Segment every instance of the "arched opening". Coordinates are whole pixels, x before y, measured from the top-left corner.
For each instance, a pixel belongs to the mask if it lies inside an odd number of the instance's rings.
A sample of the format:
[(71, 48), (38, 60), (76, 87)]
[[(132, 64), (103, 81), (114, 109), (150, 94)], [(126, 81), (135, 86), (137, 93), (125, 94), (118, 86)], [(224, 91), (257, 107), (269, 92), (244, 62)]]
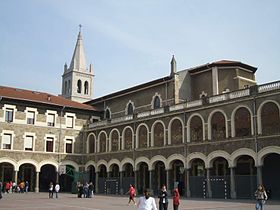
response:
[(181, 121), (177, 119), (173, 120), (173, 121), (171, 125), (171, 144), (174, 145), (182, 144), (183, 140), (183, 127)]
[(138, 181), (137, 186), (138, 194), (142, 194), (144, 189), (149, 188), (149, 176), (148, 165), (146, 163), (142, 162), (141, 164), (140, 162), (139, 168), (139, 172), (137, 178), (137, 183)]
[(134, 186), (135, 186), (135, 181), (133, 168), (132, 164), (128, 163), (127, 162), (124, 166), (123, 176), (123, 180), (122, 184), (123, 192), (128, 192), (130, 185), (130, 184)]
[(265, 135), (278, 134), (280, 131), (280, 122), (279, 111), (278, 107), (275, 103), (271, 102), (269, 102), (263, 105), (261, 112), (261, 116), (262, 130), (262, 134)]
[(105, 119), (110, 120), (111, 118), (111, 113), (109, 109), (106, 109), (105, 114)]
[(164, 163), (162, 161), (158, 161), (157, 163), (156, 161), (155, 168), (155, 172), (154, 170), (155, 175), (154, 178), (155, 176), (154, 185), (155, 183), (154, 190), (155, 194), (158, 194), (162, 186), (167, 184), (166, 181), (166, 171)]
[(237, 198), (247, 198), (245, 199), (253, 198), (256, 186), (257, 186), (256, 168), (254, 166), (255, 164), (253, 158), (249, 156), (245, 155), (238, 157), (236, 164), (235, 173), (235, 178), (236, 194)]
[(105, 185), (106, 180), (107, 176), (107, 171), (106, 166), (102, 164), (102, 165), (99, 166), (98, 181), (98, 192), (100, 193), (104, 193), (106, 192)]
[(66, 94), (67, 94), (68, 91), (67, 82), (66, 80), (64, 83), (64, 89), (63, 93)]
[(139, 129), (138, 136), (139, 134), (139, 148), (147, 148), (148, 144), (147, 146), (148, 133), (147, 129), (143, 124)]
[(82, 89), (82, 84), (81, 80), (78, 80), (77, 83), (77, 93), (81, 93)]
[(235, 126), (235, 136), (238, 137), (250, 136), (251, 134), (251, 118), (250, 113), (247, 108), (241, 107), (236, 111), (234, 120)]
[(125, 128), (124, 134), (124, 138), (123, 136), (124, 140), (124, 149), (127, 150), (131, 150), (132, 148), (133, 134), (131, 129), (127, 128), (126, 130)]
[(230, 176), (229, 178), (230, 171), (228, 166), (228, 162), (225, 158), (221, 157), (217, 157), (213, 162), (213, 168), (210, 169), (210, 179), (212, 194), (212, 198), (223, 198), (230, 197)]
[(61, 174), (59, 178), (59, 181), (62, 193), (63, 192), (71, 192), (76, 190), (76, 183), (74, 183), (76, 172), (75, 173), (75, 168), (71, 165), (66, 165), (66, 172), (65, 174)]
[(183, 162), (179, 160), (174, 160), (172, 163), (171, 173), (170, 174), (170, 178), (171, 182), (169, 182), (170, 184), (171, 185), (166, 188), (171, 189), (175, 189), (173, 188), (178, 187), (179, 193), (180, 195), (184, 195), (185, 193), (185, 179), (184, 181), (185, 174), (185, 170)]
[(279, 200), (280, 198), (280, 178), (279, 180), (280, 174), (280, 163), (279, 165), (280, 159), (280, 155), (275, 153), (271, 153), (273, 154), (269, 154), (264, 158), (264, 162), (262, 170), (263, 180), (264, 187), (266, 188), (266, 191), (268, 191), (268, 194), (271, 200), (272, 199)]
[(226, 136), (226, 130), (225, 119), (224, 115), (220, 112), (217, 112), (213, 114), (211, 121), (211, 129), (212, 135), (211, 135), (213, 140), (225, 140)]
[(163, 124), (158, 122), (159, 123), (156, 123), (153, 130), (154, 132), (153, 131), (154, 139), (154, 146), (156, 147), (160, 147), (164, 146), (164, 128)]
[(0, 180), (3, 184), (4, 187), (5, 185), (5, 183), (8, 182), (15, 181), (14, 178), (14, 166), (11, 164), (6, 162), (2, 162), (1, 164), (0, 162)]
[(85, 81), (84, 86), (84, 94), (87, 95), (89, 94), (89, 90), (88, 83), (89, 82)]
[(198, 116), (194, 116), (191, 118), (190, 125), (190, 139), (191, 137), (190, 141), (192, 142), (201, 141), (203, 140), (203, 126), (201, 118)]
[(71, 81), (69, 79), (68, 83), (68, 87), (67, 92), (69, 95), (71, 92)]
[(18, 177), (18, 181), (19, 183), (23, 181), (24, 182), (28, 181), (29, 183), (29, 190), (31, 191), (35, 191), (36, 179), (36, 173), (35, 166), (31, 164), (27, 163), (26, 164), (22, 164), (19, 169)]
[(198, 158), (192, 160), (191, 164), (189, 181), (190, 189), (190, 193), (191, 197), (203, 198), (203, 184), (205, 180), (206, 176), (205, 164), (204, 161)]
[(96, 181), (95, 176), (95, 172), (96, 174), (95, 167), (92, 165), (91, 165), (87, 167), (87, 169), (89, 176), (89, 182), (90, 182), (94, 183), (94, 187), (95, 185), (95, 179)]
[(48, 191), (50, 182), (54, 183), (55, 184), (57, 180), (57, 175), (55, 166), (54, 166), (50, 164), (46, 164), (41, 167), (41, 170), (39, 174), (39, 180), (40, 192), (46, 192)]

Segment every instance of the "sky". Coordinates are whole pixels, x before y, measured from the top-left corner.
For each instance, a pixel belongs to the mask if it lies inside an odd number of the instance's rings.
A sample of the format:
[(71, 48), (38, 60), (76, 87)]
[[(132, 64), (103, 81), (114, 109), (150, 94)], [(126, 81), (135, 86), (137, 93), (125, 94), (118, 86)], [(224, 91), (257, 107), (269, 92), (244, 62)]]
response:
[(93, 86), (94, 98), (99, 97), (143, 83), (170, 75), (170, 62), (173, 54), (177, 62), (177, 71), (224, 59), (238, 61), (257, 67), (256, 79), (258, 84), (267, 83), (280, 80), (280, 0), (237, 0), (233, 1), (217, 0), (144, 0), (139, 1), (123, 0), (41, 0), (0, 0), (0, 85), (45, 92), (57, 95), (61, 93), (61, 77), (65, 63), (70, 64), (79, 29), (78, 25), (81, 24), (87, 64), (93, 63), (95, 76)]

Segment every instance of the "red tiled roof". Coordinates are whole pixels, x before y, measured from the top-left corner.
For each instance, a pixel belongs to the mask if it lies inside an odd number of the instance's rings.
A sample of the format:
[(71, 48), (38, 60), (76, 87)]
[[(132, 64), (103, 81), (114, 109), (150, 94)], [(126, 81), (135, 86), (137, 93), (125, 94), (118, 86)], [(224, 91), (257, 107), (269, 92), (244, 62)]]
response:
[(52, 95), (48, 93), (46, 93), (35, 91), (21, 89), (3, 86), (0, 86), (0, 97), (13, 99), (26, 101), (30, 101), (38, 103), (42, 103), (52, 105), (63, 106), (71, 108), (95, 111), (97, 110), (93, 107), (89, 105), (69, 100), (59, 96)]

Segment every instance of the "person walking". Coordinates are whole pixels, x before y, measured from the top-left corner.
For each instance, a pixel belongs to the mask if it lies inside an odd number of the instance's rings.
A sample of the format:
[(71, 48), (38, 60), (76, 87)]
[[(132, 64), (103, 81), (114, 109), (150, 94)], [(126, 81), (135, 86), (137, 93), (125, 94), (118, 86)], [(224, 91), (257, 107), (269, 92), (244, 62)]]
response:
[(49, 187), (49, 198), (53, 198), (53, 184), (54, 183), (50, 182)]
[(257, 199), (256, 206), (256, 210), (264, 210), (264, 207), (263, 206), (268, 197), (267, 196), (264, 186), (261, 184), (260, 184), (257, 189), (255, 193), (256, 201)]
[(178, 210), (178, 209), (180, 202), (180, 196), (177, 186), (173, 191), (173, 210)]
[(57, 183), (56, 182), (55, 188), (56, 198), (58, 198), (58, 193), (60, 189), (60, 185)]
[(159, 210), (167, 210), (168, 208), (168, 194), (166, 188), (166, 187), (167, 186), (163, 185), (158, 197), (159, 199)]
[(128, 205), (130, 205), (130, 202), (133, 201), (134, 205), (136, 205), (135, 198), (136, 192), (135, 194), (135, 189), (131, 183), (130, 186), (128, 193), (129, 194), (129, 198)]
[(2, 192), (3, 184), (0, 180), (0, 199), (2, 199)]
[(25, 192), (28, 193), (29, 189), (29, 182), (27, 180), (25, 183)]
[(138, 210), (157, 210), (156, 203), (155, 204), (155, 199), (152, 197), (150, 197), (150, 194), (146, 188), (144, 191), (144, 196), (140, 197), (137, 204)]

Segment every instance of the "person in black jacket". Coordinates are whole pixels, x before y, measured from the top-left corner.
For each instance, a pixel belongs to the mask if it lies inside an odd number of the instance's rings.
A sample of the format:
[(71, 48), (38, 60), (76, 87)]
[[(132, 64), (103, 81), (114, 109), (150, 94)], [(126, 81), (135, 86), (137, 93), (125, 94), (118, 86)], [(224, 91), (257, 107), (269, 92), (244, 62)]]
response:
[(158, 197), (159, 197), (159, 210), (167, 210), (168, 208), (168, 194), (166, 188), (166, 187), (167, 186), (163, 185)]

